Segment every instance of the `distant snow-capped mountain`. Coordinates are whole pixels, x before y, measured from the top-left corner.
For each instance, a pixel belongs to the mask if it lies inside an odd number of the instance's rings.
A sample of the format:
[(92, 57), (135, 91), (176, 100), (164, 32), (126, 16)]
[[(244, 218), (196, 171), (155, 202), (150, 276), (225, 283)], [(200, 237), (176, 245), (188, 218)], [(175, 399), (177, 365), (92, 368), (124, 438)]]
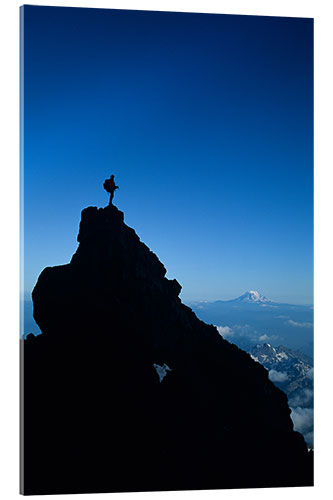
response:
[(232, 302), (253, 303), (259, 304), (266, 303), (271, 303), (272, 301), (268, 299), (257, 291), (255, 291), (251, 290), (246, 292), (238, 298), (227, 301), (229, 302), (234, 301)]

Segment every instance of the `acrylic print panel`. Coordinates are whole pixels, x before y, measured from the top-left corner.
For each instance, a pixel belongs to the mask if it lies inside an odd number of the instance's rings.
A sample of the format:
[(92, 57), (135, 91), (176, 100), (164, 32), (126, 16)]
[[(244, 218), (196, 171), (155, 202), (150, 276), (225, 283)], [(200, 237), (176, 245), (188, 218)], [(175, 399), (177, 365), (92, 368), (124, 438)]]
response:
[(313, 19), (25, 6), (21, 8), (22, 102), (24, 206), (24, 329), (21, 340), (22, 366), (22, 454), (21, 489), (24, 494), (58, 494), (166, 490), (312, 486), (313, 436), (313, 254), (312, 112), (313, 94)]

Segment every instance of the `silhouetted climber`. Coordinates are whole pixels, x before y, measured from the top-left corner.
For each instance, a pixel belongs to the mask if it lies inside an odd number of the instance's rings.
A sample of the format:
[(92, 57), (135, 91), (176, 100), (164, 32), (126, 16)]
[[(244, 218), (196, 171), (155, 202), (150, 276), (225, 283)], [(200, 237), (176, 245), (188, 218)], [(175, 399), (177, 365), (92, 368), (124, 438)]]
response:
[(112, 202), (114, 195), (115, 190), (119, 188), (119, 187), (115, 185), (114, 179), (114, 175), (111, 175), (110, 178), (105, 180), (103, 186), (106, 191), (110, 193), (110, 197), (109, 206), (112, 205)]

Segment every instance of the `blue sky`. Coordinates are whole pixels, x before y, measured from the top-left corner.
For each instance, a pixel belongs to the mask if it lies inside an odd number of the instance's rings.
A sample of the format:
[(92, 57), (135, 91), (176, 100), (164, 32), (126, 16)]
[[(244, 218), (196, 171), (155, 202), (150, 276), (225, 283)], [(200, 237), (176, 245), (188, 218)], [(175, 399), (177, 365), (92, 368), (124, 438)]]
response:
[(77, 246), (76, 239), (81, 210), (88, 205), (103, 206), (109, 202), (102, 186), (104, 179), (113, 173), (119, 186), (114, 202), (125, 214), (125, 220), (159, 257), (168, 270), (168, 277), (177, 279), (183, 287), (182, 296), (185, 301), (232, 298), (249, 289), (257, 290), (272, 299), (293, 303), (313, 303), (313, 23), (311, 19), (145, 12), (28, 6), (24, 11), (24, 291), (30, 293), (43, 267), (68, 263)]

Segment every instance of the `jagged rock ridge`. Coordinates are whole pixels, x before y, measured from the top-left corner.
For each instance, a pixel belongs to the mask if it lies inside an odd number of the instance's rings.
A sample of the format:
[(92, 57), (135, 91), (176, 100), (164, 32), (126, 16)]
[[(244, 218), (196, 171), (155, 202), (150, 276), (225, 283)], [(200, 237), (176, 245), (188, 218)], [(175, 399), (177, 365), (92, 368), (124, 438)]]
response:
[(83, 210), (78, 238), (79, 246), (69, 265), (44, 268), (33, 291), (34, 317), (42, 332), (37, 338), (31, 335), (21, 344), (24, 351), (24, 461), (24, 490), (26, 494), (222, 488), (312, 485), (312, 464), (302, 436), (293, 430), (286, 396), (268, 378), (267, 371), (243, 351), (221, 338), (214, 326), (203, 323), (179, 298), (181, 288), (177, 281), (165, 278), (166, 269), (132, 229), (124, 224), (123, 215), (115, 206), (103, 208), (90, 207)]

